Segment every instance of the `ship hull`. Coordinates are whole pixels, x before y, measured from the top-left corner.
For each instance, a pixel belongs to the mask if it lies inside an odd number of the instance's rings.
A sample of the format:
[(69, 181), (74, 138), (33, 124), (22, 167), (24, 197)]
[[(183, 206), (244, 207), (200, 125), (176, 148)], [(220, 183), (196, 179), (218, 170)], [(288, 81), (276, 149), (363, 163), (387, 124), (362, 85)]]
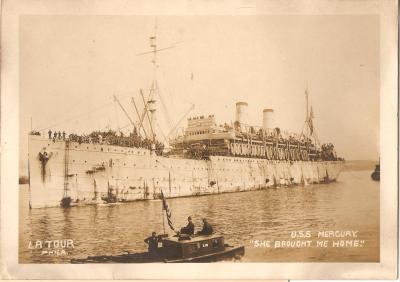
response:
[[(63, 197), (71, 197), (73, 203), (91, 204), (96, 203), (101, 203), (101, 198), (105, 198), (112, 193), (119, 202), (159, 199), (162, 191), (167, 198), (193, 196), (233, 192), (257, 190), (272, 187), (299, 185), (335, 181), (339, 175), (344, 163), (343, 161), (280, 161), (257, 158), (248, 158), (228, 156), (213, 156), (206, 160), (201, 160), (158, 156), (147, 149), (142, 149), (108, 145), (68, 142), (61, 140), (49, 140), (39, 136), (29, 135), (30, 208), (34, 208), (59, 206)], [(43, 161), (43, 154), (48, 155), (47, 159)]]

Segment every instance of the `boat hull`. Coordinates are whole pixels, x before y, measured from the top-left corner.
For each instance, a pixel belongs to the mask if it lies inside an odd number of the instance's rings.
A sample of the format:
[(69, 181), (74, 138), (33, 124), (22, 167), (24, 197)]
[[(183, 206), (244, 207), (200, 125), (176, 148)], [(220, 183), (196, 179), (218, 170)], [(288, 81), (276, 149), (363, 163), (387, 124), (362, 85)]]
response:
[[(93, 204), (95, 198), (106, 198), (111, 193), (116, 196), (118, 202), (159, 199), (162, 191), (167, 198), (195, 196), (222, 193), (248, 191), (280, 186), (305, 185), (315, 183), (327, 183), (336, 180), (343, 166), (344, 161), (280, 161), (257, 158), (250, 158), (227, 156), (213, 156), (206, 160), (201, 160), (158, 156), (147, 149), (134, 148), (106, 145), (70, 142), (67, 147), (65, 140), (49, 140), (39, 136), (29, 135), (30, 203), (30, 208), (51, 207), (60, 206), (61, 200), (65, 195), (72, 198), (72, 204), (76, 202), (83, 203), (87, 202)], [(44, 162), (39, 156), (45, 153), (50, 157)]]
[(245, 253), (245, 249), (244, 246), (235, 247), (229, 246), (230, 247), (226, 247), (224, 251), (222, 251), (215, 253), (205, 255), (191, 258), (178, 259), (172, 260), (165, 260), (165, 262), (170, 263), (185, 263), (194, 262), (198, 263), (207, 262), (213, 262), (231, 259), (235, 259), (238, 260), (242, 257), (243, 257)]
[(169, 263), (188, 263), (193, 262), (200, 263), (213, 262), (231, 259), (239, 259), (244, 256), (245, 252), (244, 246), (235, 247), (229, 246), (222, 251), (205, 255), (194, 257), (189, 258), (173, 259), (167, 259), (160, 257), (152, 257), (146, 252), (126, 254), (111, 256), (91, 256), (85, 259), (72, 259), (71, 263), (79, 264), (88, 263), (162, 263), (160, 262)]

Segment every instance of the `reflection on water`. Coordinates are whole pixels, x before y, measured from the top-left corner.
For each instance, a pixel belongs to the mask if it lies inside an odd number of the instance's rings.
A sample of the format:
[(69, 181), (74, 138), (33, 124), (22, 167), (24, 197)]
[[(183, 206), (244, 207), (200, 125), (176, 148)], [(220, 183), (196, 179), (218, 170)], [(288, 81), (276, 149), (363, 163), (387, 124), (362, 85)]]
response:
[[(338, 182), (325, 185), (316, 185), (304, 187), (270, 188), (265, 190), (173, 199), (168, 199), (175, 227), (185, 226), (187, 216), (191, 215), (197, 229), (201, 228), (201, 217), (207, 217), (217, 233), (225, 235), (225, 241), (233, 245), (240, 244), (246, 246), (246, 256), (241, 260), (245, 262), (342, 261), (379, 261), (379, 183), (371, 181), (369, 171), (347, 171), (342, 173)], [(20, 263), (35, 263), (39, 262), (52, 263), (69, 262), (71, 258), (84, 258), (91, 255), (120, 254), (124, 251), (145, 251), (146, 247), (143, 239), (154, 231), (162, 233), (163, 229), (161, 201), (143, 201), (107, 206), (85, 206), (66, 209), (58, 208), (28, 209), (28, 185), (20, 185), (20, 247), (19, 251)], [(364, 248), (329, 248), (287, 249), (255, 248), (251, 240), (282, 240), (290, 238), (290, 231), (310, 230), (314, 236), (317, 231), (330, 230), (359, 230), (359, 239), (365, 240)], [(66, 255), (41, 255), (41, 251), (29, 249), (29, 241), (44, 240), (62, 240), (73, 239), (75, 248)]]

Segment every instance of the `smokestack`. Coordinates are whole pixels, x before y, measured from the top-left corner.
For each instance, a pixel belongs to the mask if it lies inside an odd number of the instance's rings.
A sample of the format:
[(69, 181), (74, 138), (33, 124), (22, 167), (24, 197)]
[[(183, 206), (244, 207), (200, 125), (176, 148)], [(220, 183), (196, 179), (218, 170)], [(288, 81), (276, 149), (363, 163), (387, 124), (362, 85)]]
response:
[(270, 128), (274, 128), (274, 113), (273, 109), (264, 109), (263, 112), (263, 129), (266, 130)]
[(246, 102), (237, 102), (236, 105), (236, 112), (235, 123), (239, 128), (243, 129), (242, 126), (242, 124), (247, 124), (248, 121), (247, 120), (248, 115), (247, 111), (248, 103)]

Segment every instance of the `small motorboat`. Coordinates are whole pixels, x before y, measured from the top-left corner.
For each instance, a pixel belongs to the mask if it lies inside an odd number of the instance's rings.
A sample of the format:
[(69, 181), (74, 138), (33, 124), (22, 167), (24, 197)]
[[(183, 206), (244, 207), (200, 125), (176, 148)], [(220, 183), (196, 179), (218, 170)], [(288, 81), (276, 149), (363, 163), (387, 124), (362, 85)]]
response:
[(374, 181), (380, 181), (380, 164), (378, 164), (375, 166), (375, 170), (372, 172), (371, 177)]
[(161, 243), (161, 247), (158, 248), (157, 254), (151, 254), (147, 252), (133, 253), (129, 253), (111, 256), (90, 256), (85, 259), (72, 259), (70, 263), (153, 263), (157, 262), (172, 263), (201, 262), (212, 262), (224, 260), (238, 260), (244, 255), (245, 251), (244, 246), (239, 246), (235, 247), (228, 244), (224, 243), (224, 237), (220, 235), (204, 235), (196, 236), (182, 235), (170, 237), (167, 234), (159, 236)]

